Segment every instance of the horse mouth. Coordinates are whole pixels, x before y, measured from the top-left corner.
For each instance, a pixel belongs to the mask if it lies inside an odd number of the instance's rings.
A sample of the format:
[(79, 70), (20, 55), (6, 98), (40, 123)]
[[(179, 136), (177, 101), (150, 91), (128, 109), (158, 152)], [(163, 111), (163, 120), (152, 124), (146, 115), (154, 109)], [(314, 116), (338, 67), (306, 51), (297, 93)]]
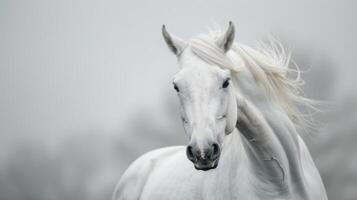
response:
[(211, 170), (217, 168), (218, 164), (218, 160), (215, 161), (210, 164), (203, 165), (199, 164), (194, 164), (195, 169), (197, 170), (206, 171)]

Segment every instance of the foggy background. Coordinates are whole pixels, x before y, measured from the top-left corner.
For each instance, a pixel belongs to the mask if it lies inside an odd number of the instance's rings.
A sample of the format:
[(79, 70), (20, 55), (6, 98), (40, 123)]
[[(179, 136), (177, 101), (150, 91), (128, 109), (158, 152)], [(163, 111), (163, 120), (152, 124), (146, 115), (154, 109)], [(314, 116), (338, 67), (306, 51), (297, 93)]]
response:
[(244, 44), (253, 45), (269, 33), (276, 35), (287, 46), (293, 50), (293, 57), (303, 70), (310, 70), (302, 75), (306, 82), (304, 89), (306, 96), (314, 99), (330, 101), (334, 105), (326, 112), (315, 117), (325, 125), (317, 133), (304, 137), (322, 176), (330, 199), (353, 200), (357, 199), (357, 93), (356, 89), (357, 3), (352, 0), (322, 0), (220, 1), (194, 0), (124, 1), (118, 0), (112, 1), (34, 0), (30, 1), (0, 0), (0, 200), (89, 200), (110, 199), (116, 183), (123, 172), (133, 160), (143, 153), (156, 148), (170, 145), (187, 144), (178, 114), (178, 103), (170, 80), (176, 71), (176, 58), (169, 52), (161, 37), (161, 26), (164, 22), (171, 32), (186, 39), (199, 33), (205, 33), (215, 21), (225, 27), (230, 19), (236, 24), (236, 40)]

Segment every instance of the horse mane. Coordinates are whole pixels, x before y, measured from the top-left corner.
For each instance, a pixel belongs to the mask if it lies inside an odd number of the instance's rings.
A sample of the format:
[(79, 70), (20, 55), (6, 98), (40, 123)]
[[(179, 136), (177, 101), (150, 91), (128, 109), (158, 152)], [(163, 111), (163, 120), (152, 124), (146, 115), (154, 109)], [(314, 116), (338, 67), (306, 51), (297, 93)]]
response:
[(306, 128), (313, 128), (312, 113), (318, 111), (315, 105), (319, 102), (310, 99), (303, 96), (301, 88), (304, 82), (301, 78), (301, 72), (298, 66), (291, 59), (291, 52), (286, 50), (280, 42), (275, 39), (271, 39), (267, 42), (261, 42), (256, 47), (252, 47), (234, 42), (231, 49), (240, 59), (240, 65), (235, 62), (220, 48), (214, 43), (223, 31), (212, 31), (208, 34), (204, 35), (200, 35), (192, 39), (188, 44), (193, 53), (201, 59), (208, 63), (216, 65), (222, 68), (228, 69), (235, 73), (239, 73), (239, 68), (243, 65), (247, 67), (257, 83), (264, 88), (270, 100), (274, 100), (278, 102), (291, 120), (296, 126)]

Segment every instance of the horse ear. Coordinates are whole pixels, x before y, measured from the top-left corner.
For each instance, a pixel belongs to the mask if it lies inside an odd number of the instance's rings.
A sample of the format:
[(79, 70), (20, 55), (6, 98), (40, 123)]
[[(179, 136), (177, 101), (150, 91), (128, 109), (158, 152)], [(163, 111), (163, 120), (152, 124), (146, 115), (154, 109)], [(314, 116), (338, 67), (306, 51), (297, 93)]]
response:
[(162, 28), (162, 33), (166, 43), (171, 51), (176, 55), (178, 55), (182, 52), (186, 45), (186, 43), (182, 40), (179, 38), (175, 36), (170, 34), (166, 29), (165, 25), (163, 25)]
[(235, 35), (235, 29), (233, 24), (230, 20), (229, 25), (229, 26), (227, 30), (217, 41), (217, 45), (225, 51), (223, 52), (227, 52), (231, 47), (233, 43)]

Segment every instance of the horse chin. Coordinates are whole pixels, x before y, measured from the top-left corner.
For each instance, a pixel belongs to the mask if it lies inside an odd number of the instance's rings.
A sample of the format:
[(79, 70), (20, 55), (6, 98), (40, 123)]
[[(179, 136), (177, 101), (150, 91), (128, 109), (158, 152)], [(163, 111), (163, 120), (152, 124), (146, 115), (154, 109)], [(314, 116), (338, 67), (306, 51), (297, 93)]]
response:
[(216, 169), (218, 165), (218, 160), (215, 161), (210, 164), (206, 165), (204, 165), (194, 164), (195, 169), (197, 170), (204, 171), (208, 171), (214, 169)]

